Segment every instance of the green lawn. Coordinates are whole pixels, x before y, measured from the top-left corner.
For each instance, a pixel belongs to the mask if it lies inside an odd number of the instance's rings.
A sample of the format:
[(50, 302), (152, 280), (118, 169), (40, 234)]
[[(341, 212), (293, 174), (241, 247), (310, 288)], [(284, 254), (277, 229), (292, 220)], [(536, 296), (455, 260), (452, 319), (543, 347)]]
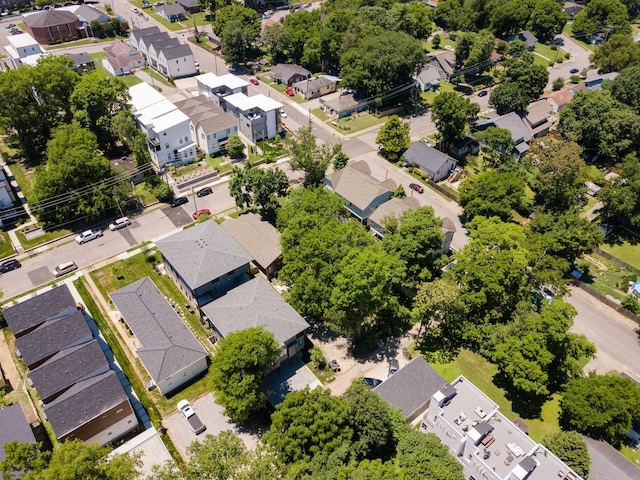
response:
[(145, 67), (143, 70), (149, 75), (156, 81), (164, 85), (169, 87), (173, 87), (173, 86), (168, 80), (153, 69), (149, 67)]
[(330, 125), (334, 128), (341, 131), (348, 131), (350, 134), (364, 129), (384, 123), (385, 119), (364, 112), (359, 114), (357, 118), (347, 117), (337, 120), (335, 126), (332, 121)]
[(67, 48), (93, 44), (98, 43), (105, 43), (112, 42), (114, 39), (127, 40), (128, 36), (118, 36), (112, 37), (106, 37), (101, 39), (96, 37), (87, 38), (74, 41), (66, 42), (56, 45), (47, 46), (47, 50), (55, 50)]
[(136, 185), (135, 188), (135, 194), (141, 201), (145, 206), (154, 203), (158, 201), (157, 197), (149, 190), (147, 184), (144, 182)]
[(592, 254), (584, 257), (577, 264), (579, 269), (584, 272), (587, 265), (589, 276), (581, 278), (589, 285), (603, 295), (608, 295), (621, 301), (627, 296), (627, 286), (629, 280), (636, 281), (637, 275), (621, 266), (596, 254)]
[(437, 92), (431, 91), (421, 92), (421, 97), (427, 104), (431, 105), (436, 96), (441, 93), (447, 92), (451, 92), (455, 91), (454, 85), (441, 79), (440, 85)]
[(209, 166), (215, 169), (220, 173), (223, 173), (231, 170), (233, 166), (226, 161), (224, 156), (220, 156), (214, 157), (207, 156), (203, 159)]
[(620, 229), (616, 229), (614, 233), (608, 237), (606, 241), (600, 248), (632, 266), (640, 269), (640, 242), (632, 237), (624, 234), (624, 231), (620, 231)]
[(25, 250), (41, 245), (48, 242), (62, 237), (71, 233), (72, 233), (72, 230), (64, 229), (46, 232), (42, 235), (37, 237), (30, 240), (27, 240), (22, 230), (19, 230), (16, 232), (18, 239)]
[[(497, 371), (497, 367), (487, 361), (479, 355), (463, 349), (454, 361), (444, 364), (432, 363), (433, 368), (447, 381), (451, 382), (460, 375), (464, 375), (469, 380), (499, 406), (500, 412), (511, 421), (518, 416), (512, 409), (511, 402), (506, 398), (505, 391), (493, 384), (492, 378)], [(543, 405), (540, 419), (524, 419), (530, 427), (529, 436), (536, 441), (540, 441), (548, 433), (560, 430), (558, 423), (559, 404), (558, 403), (559, 398), (557, 395)]]
[(15, 253), (9, 237), (8, 233), (4, 232), (0, 232), (1, 233), (0, 238), (0, 258), (4, 258)]
[(550, 45), (542, 44), (544, 43), (537, 42), (534, 48), (534, 52), (546, 58), (547, 60), (547, 67), (549, 62), (553, 61), (557, 58), (564, 58), (565, 52), (560, 48), (553, 50)]
[[(102, 59), (106, 58), (107, 56), (106, 52), (96, 52), (88, 54), (95, 61), (96, 70), (102, 71), (107, 75), (111, 76), (111, 74), (103, 67), (102, 63)], [(130, 87), (142, 83), (142, 79), (134, 75), (131, 74), (118, 77), (127, 87)]]
[(22, 161), (19, 161), (10, 165), (11, 172), (19, 186), (24, 196), (28, 200), (32, 191), (35, 180), (35, 168), (30, 168), (26, 167)]

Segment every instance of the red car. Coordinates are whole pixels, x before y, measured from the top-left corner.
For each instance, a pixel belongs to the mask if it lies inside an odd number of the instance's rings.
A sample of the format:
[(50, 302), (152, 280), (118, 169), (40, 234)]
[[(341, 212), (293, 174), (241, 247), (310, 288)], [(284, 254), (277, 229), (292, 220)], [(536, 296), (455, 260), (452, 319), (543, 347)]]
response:
[(424, 192), (424, 188), (420, 185), (415, 183), (411, 183), (409, 186), (409, 188), (410, 188), (421, 194)]
[(201, 215), (210, 215), (211, 213), (209, 209), (201, 209), (199, 210), (198, 210), (192, 214), (192, 218), (195, 220)]
[(250, 79), (250, 83), (252, 83), (254, 85), (259, 85), (259, 80), (257, 78), (253, 77)]
[(284, 91), (288, 96), (294, 96), (295, 94), (294, 90), (290, 87), (286, 87)]

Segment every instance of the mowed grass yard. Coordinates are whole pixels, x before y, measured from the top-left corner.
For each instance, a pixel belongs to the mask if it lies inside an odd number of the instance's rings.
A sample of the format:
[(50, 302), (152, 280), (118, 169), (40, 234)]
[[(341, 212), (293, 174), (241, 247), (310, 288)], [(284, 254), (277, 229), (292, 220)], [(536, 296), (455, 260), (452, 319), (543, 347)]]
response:
[[(507, 399), (505, 390), (496, 386), (493, 382), (493, 377), (497, 371), (497, 367), (480, 356), (468, 350), (462, 350), (454, 361), (444, 364), (432, 363), (433, 367), (446, 381), (451, 382), (462, 374), (499, 406), (500, 412), (510, 420), (520, 416), (513, 411), (511, 402)], [(538, 442), (549, 433), (559, 431), (559, 395), (554, 395), (551, 400), (547, 401), (543, 406), (540, 419), (524, 419), (530, 427), (528, 434), (531, 438)]]

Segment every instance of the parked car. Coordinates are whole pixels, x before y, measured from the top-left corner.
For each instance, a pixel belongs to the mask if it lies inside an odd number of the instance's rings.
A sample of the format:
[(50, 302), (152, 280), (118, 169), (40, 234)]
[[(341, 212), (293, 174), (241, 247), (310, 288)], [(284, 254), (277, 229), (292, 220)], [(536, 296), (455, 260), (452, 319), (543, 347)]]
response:
[(399, 363), (397, 359), (390, 359), (389, 362), (389, 371), (388, 375), (389, 377), (396, 373), (399, 369)]
[(117, 219), (113, 222), (109, 224), (109, 230), (112, 231), (118, 230), (122, 228), (124, 228), (131, 224), (130, 220), (126, 217), (122, 217)]
[(173, 208), (177, 207), (184, 204), (188, 203), (188, 198), (186, 197), (176, 197), (171, 201), (170, 206)]
[(201, 433), (205, 431), (206, 427), (200, 419), (187, 400), (182, 400), (178, 402), (177, 407), (180, 412), (183, 416), (191, 429), (196, 435)]
[(483, 97), (488, 95), (488, 91), (487, 90), (483, 90), (478, 93), (478, 97)]
[(14, 30), (10, 33), (13, 35), (16, 35), (23, 34), (23, 31), (21, 30)]
[(250, 80), (250, 84), (251, 83), (254, 85), (259, 85), (259, 81), (256, 77), (252, 77)]
[(366, 377), (363, 380), (366, 385), (372, 388), (374, 388), (381, 384), (382, 382), (382, 380), (374, 378)]
[(21, 267), (21, 263), (16, 259), (11, 259), (0, 264), (0, 273), (5, 273), (16, 269)]
[(210, 215), (211, 213), (209, 209), (200, 209), (198, 210), (192, 214), (192, 218), (196, 221), (198, 217), (202, 215)]
[(76, 236), (75, 240), (79, 244), (83, 244), (90, 241), (103, 236), (102, 230), (87, 230)]
[(295, 94), (294, 90), (290, 87), (286, 87), (284, 91), (286, 95), (290, 96), (294, 96)]
[(56, 278), (65, 275), (70, 272), (75, 270), (78, 268), (76, 264), (72, 261), (69, 261), (56, 266), (52, 271), (52, 273)]
[(288, 116), (284, 109), (285, 108), (281, 108), (280, 110), (280, 114), (282, 118), (287, 118)]
[(205, 187), (201, 189), (196, 193), (197, 197), (203, 197), (212, 193), (212, 188), (210, 187)]
[(7, 29), (11, 29), (15, 27), (16, 27), (16, 25), (12, 23), (9, 23), (5, 25), (6, 30)]
[(410, 183), (409, 186), (409, 188), (421, 194), (424, 193), (424, 189), (421, 185), (414, 183)]
[(575, 68), (571, 69), (570, 72), (571, 74), (575, 74), (579, 73), (579, 69)]

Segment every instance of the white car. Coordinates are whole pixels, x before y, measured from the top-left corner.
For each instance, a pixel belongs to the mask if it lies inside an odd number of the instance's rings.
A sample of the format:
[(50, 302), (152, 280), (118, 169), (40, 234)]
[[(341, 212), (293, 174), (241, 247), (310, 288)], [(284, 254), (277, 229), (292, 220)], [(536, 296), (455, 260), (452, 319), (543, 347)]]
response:
[(280, 108), (280, 113), (282, 118), (287, 118), (288, 115), (287, 114), (284, 109), (283, 107), (281, 110)]
[(202, 422), (187, 400), (182, 400), (178, 402), (177, 407), (187, 422), (188, 422), (189, 426), (196, 435), (201, 433), (206, 430), (206, 426)]
[(109, 229), (110, 231), (114, 231), (125, 227), (131, 224), (130, 220), (126, 217), (122, 217), (117, 219), (109, 225)]
[(88, 230), (83, 232), (75, 238), (75, 239), (78, 244), (82, 244), (103, 236), (103, 234), (102, 230)]

